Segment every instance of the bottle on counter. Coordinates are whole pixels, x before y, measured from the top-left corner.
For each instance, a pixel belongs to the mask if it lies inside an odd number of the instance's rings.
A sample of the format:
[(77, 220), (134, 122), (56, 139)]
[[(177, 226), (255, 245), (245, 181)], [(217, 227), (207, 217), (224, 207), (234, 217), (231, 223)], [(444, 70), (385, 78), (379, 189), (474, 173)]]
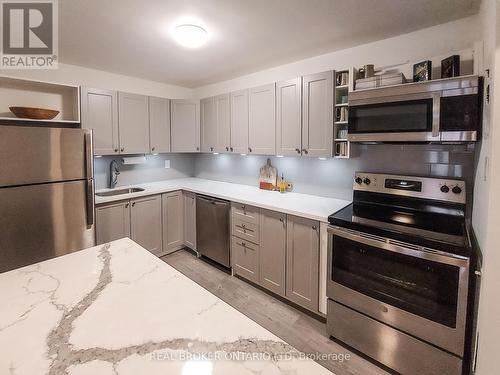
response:
[(279, 186), (279, 191), (280, 193), (284, 193), (286, 192), (287, 184), (285, 180), (284, 179), (283, 172), (279, 181), (278, 188)]

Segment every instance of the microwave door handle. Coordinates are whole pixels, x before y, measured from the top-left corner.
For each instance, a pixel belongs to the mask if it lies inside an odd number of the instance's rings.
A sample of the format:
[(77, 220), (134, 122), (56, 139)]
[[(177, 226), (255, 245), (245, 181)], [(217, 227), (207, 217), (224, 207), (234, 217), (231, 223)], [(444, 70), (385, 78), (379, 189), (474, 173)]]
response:
[(441, 93), (439, 92), (435, 92), (432, 96), (433, 100), (432, 119), (432, 137), (439, 137), (440, 133), (440, 109)]

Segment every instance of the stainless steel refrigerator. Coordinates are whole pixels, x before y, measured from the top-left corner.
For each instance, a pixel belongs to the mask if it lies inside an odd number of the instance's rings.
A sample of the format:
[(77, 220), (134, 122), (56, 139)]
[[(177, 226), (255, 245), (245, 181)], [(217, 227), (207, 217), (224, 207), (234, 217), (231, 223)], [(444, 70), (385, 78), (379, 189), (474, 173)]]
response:
[(94, 223), (94, 192), (92, 134), (89, 130), (81, 129), (36, 127), (24, 126), (0, 126), (0, 273), (96, 245), (95, 244)]

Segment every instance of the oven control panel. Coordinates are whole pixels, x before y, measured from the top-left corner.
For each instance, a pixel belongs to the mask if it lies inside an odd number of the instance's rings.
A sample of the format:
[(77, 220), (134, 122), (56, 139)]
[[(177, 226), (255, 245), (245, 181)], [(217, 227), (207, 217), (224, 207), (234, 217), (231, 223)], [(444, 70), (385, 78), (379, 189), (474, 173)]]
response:
[(412, 176), (392, 175), (357, 172), (354, 178), (353, 190), (358, 191), (363, 191), (413, 197), (427, 199), (444, 201), (465, 204), (466, 200), (466, 192), (465, 181), (461, 180), (447, 179), (427, 177)]

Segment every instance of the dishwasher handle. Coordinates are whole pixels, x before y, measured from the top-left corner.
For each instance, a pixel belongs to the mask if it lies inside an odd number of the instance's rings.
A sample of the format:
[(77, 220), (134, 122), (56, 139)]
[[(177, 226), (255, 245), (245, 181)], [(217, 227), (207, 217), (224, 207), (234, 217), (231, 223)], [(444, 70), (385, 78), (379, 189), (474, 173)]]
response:
[(214, 198), (198, 195), (197, 194), (197, 199), (216, 205), (228, 205), (229, 203), (228, 201), (222, 200), (221, 200)]

